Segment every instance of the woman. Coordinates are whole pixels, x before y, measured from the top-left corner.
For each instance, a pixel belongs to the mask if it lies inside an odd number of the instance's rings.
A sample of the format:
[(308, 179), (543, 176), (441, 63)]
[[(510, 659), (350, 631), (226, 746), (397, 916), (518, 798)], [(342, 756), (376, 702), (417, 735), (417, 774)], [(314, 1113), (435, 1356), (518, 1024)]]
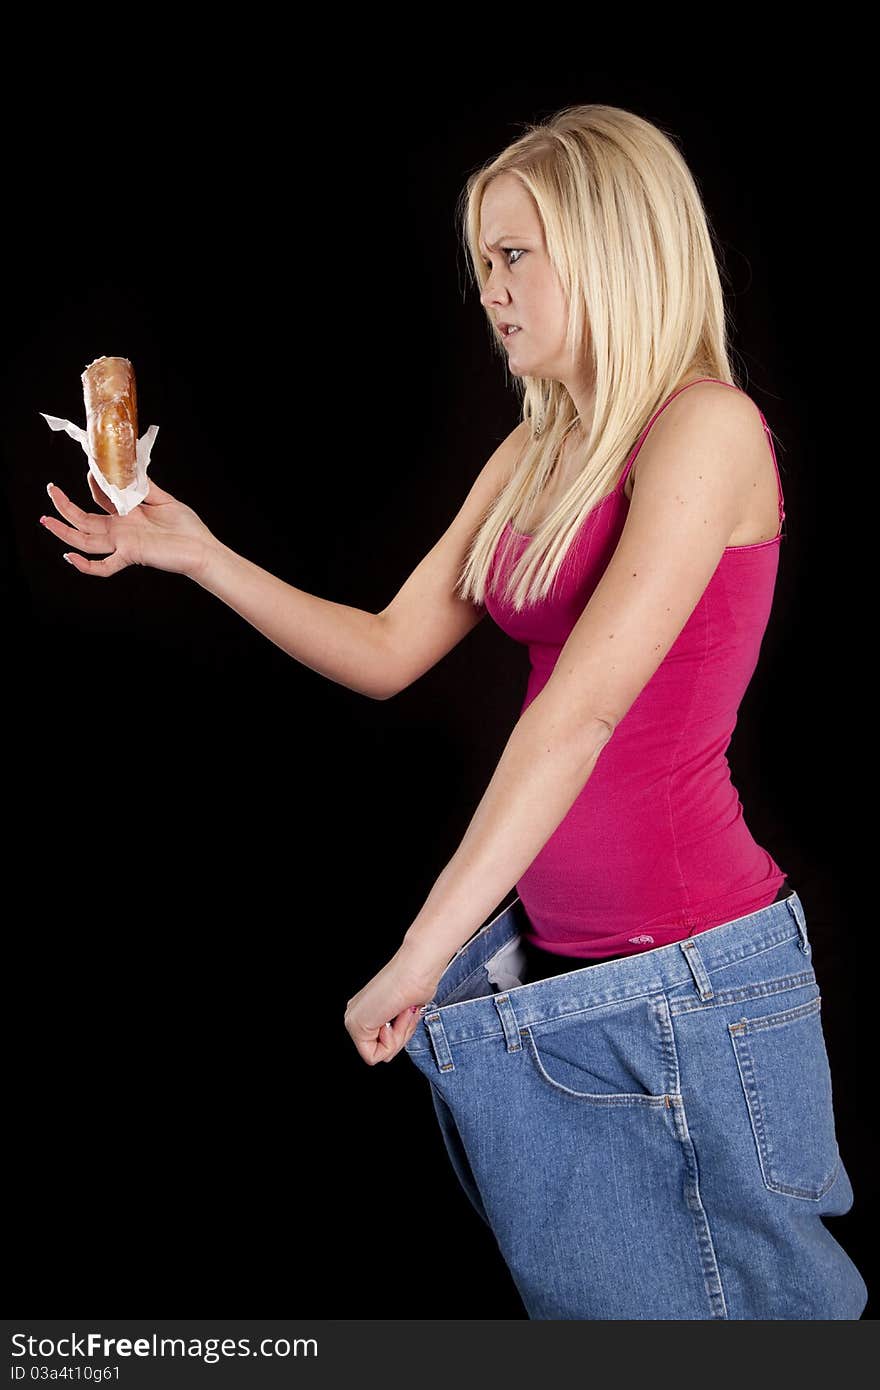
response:
[(751, 837), (724, 757), (770, 614), (785, 510), (771, 434), (762, 414), (731, 378), (722, 292), (707, 220), (694, 181), (672, 140), (644, 119), (614, 107), (570, 107), (525, 134), (467, 182), (463, 231), (494, 341), (523, 392), (523, 419), (486, 463), (453, 523), (382, 614), (364, 613), (293, 589), (219, 544), (194, 513), (154, 485), (140, 508), (120, 519), (89, 475), (91, 494), (110, 518), (82, 512), (55, 488), (52, 532), (104, 560), (70, 559), (80, 572), (107, 576), (134, 562), (187, 573), (309, 668), (376, 698), (388, 698), (426, 672), (486, 614), (530, 650), (531, 672), (521, 715), (464, 838), (389, 963), (348, 1004), (345, 1025), (369, 1065), (406, 1051), (429, 1085), (451, 1162), (475, 1208), (492, 1229), (532, 1319), (858, 1319), (868, 1297), (862, 1278), (820, 1218), (849, 1211), (854, 1194), (838, 1151), (818, 989), (802, 904), (771, 855)]

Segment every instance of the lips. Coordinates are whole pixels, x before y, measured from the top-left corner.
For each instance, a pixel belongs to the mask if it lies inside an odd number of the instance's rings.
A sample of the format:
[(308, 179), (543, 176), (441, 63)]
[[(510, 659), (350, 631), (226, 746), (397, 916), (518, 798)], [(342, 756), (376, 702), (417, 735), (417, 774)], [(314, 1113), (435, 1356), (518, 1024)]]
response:
[(501, 333), (506, 337), (510, 336), (512, 332), (520, 331), (520, 326), (513, 324), (505, 324), (503, 323), (499, 325)]

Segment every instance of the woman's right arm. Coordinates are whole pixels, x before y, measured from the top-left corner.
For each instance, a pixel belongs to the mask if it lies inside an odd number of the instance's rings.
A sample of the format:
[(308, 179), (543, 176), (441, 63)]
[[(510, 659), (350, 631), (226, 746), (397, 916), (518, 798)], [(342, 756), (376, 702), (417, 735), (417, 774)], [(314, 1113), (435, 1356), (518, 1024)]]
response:
[(390, 604), (378, 614), (320, 598), (279, 579), (213, 539), (205, 547), (202, 562), (191, 570), (191, 577), (205, 590), (214, 594), (288, 655), (321, 675), (371, 698), (385, 700), (402, 690), (436, 664), (480, 621), (483, 611), (455, 594), (454, 587), (477, 524), (509, 475), (529, 427), (522, 422), (505, 438), (484, 466), (451, 525), (409, 577)]
[(471, 539), (484, 514), (508, 478), (528, 432), (523, 422), (505, 438), (484, 466), (451, 525), (409, 577), (389, 605), (377, 614), (317, 597), (284, 582), (222, 544), (192, 509), (150, 481), (147, 497), (122, 518), (89, 471), (87, 484), (102, 513), (84, 511), (52, 483), (47, 490), (61, 519), (45, 515), (40, 521), (55, 537), (74, 547), (65, 557), (81, 575), (106, 579), (134, 563), (186, 575), (215, 595), (291, 657), (328, 678), (375, 699), (389, 699), (431, 668), (479, 622), (485, 611), (456, 595), (455, 588)]

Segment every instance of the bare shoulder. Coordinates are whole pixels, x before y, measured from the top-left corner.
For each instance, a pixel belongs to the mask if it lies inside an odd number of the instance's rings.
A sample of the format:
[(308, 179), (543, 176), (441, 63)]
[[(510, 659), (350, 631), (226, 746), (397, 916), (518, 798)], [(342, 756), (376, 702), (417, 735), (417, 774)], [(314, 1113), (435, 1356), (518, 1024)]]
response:
[(665, 408), (654, 422), (634, 462), (625, 487), (626, 496), (631, 497), (639, 464), (645, 470), (667, 452), (666, 446), (677, 438), (717, 440), (736, 447), (725, 452), (733, 460), (742, 483), (743, 502), (740, 520), (728, 541), (731, 546), (748, 545), (773, 538), (778, 533), (778, 485), (771, 447), (760, 411), (748, 394), (720, 382), (700, 381), (680, 392)]
[(646, 439), (646, 445), (653, 435), (657, 437), (674, 432), (681, 423), (686, 423), (689, 428), (696, 422), (704, 422), (708, 430), (714, 426), (725, 430), (732, 428), (743, 437), (743, 443), (763, 438), (763, 424), (757, 406), (744, 391), (721, 382), (706, 380), (691, 383), (669, 402), (655, 421)]

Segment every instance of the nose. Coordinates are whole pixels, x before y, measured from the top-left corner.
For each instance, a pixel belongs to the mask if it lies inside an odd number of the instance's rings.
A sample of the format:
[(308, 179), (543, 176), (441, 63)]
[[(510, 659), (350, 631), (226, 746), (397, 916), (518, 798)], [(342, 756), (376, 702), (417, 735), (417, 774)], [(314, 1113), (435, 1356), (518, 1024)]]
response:
[(491, 306), (501, 306), (509, 302), (509, 297), (507, 293), (498, 282), (493, 282), (491, 275), (480, 295), (480, 300), (484, 308), (488, 308)]

